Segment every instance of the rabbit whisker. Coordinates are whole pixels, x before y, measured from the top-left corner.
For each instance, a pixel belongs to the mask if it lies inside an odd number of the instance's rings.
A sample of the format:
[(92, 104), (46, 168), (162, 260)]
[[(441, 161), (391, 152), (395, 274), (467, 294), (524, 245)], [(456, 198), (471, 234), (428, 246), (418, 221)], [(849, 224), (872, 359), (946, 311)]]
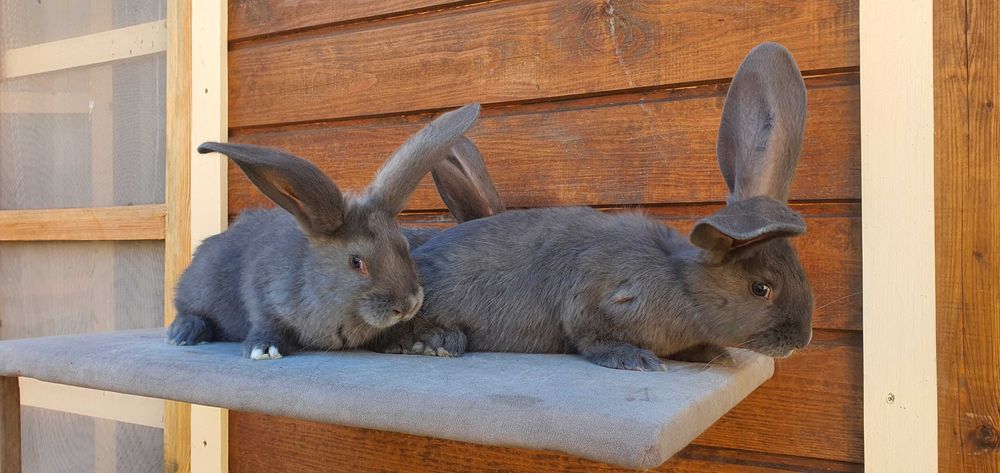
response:
[(858, 291), (841, 297), (826, 303), (814, 309), (814, 311), (818, 311), (823, 309), (827, 307), (832, 304), (860, 295), (864, 292), (862, 291)]

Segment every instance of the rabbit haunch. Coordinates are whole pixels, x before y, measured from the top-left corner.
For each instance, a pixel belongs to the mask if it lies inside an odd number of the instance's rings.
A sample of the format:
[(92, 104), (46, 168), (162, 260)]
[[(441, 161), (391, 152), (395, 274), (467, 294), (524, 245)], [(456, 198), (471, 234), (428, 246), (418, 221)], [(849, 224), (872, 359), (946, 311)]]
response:
[(698, 222), (687, 241), (675, 231), (639, 215), (602, 213), (586, 208), (550, 208), (508, 212), (448, 229), (413, 251), (426, 292), (425, 302), (414, 320), (389, 329), (394, 336), (376, 348), (386, 351), (460, 355), (464, 350), (535, 352), (577, 352), (594, 363), (617, 369), (662, 370), (658, 356), (706, 362), (729, 357), (723, 346), (744, 347), (775, 357), (786, 356), (810, 343), (813, 297), (806, 276), (788, 238), (806, 232), (803, 220), (786, 203), (800, 151), (806, 111), (805, 87), (793, 58), (783, 46), (767, 42), (751, 50), (737, 71), (725, 102), (717, 146), (719, 166), (730, 192), (726, 207)]
[(329, 177), (309, 162), (277, 150), (250, 145), (206, 143), (199, 147), (199, 153), (221, 152), (233, 160), (256, 187), (282, 209), (245, 212), (230, 229), (203, 242), (179, 282), (175, 299), (178, 315), (168, 331), (168, 342), (181, 345), (213, 341), (243, 341), (245, 355), (255, 359), (277, 358), (293, 349), (337, 349), (359, 346), (384, 329), (412, 317), (422, 303), (423, 293), (405, 238), (395, 219), (421, 178), (437, 166), (449, 166), (448, 156), (466, 140), (462, 135), (478, 117), (479, 105), (473, 104), (443, 115), (408, 139), (379, 170), (370, 186), (358, 196), (344, 195)]

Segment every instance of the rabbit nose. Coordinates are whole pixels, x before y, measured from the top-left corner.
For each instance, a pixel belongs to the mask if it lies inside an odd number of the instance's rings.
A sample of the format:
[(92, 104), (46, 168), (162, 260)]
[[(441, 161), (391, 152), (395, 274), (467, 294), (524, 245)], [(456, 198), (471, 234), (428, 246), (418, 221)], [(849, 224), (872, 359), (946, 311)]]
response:
[(415, 314), (420, 305), (412, 299), (414, 298), (407, 298), (406, 300), (398, 303), (393, 306), (392, 309), (393, 314), (397, 317), (408, 318)]

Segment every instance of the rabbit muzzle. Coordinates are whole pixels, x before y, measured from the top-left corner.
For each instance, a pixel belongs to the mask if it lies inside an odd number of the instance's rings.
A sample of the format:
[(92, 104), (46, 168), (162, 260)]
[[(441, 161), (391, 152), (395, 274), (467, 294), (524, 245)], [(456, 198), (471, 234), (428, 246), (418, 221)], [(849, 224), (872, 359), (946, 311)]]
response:
[(398, 323), (412, 319), (421, 307), (423, 300), (423, 288), (418, 285), (416, 291), (406, 295), (394, 296), (386, 294), (372, 294), (365, 298), (359, 308), (359, 315), (367, 324), (379, 329), (385, 329)]
[(401, 321), (406, 321), (413, 318), (419, 310), (423, 301), (423, 288), (418, 285), (417, 292), (407, 297), (402, 301), (397, 303), (392, 309), (395, 317), (396, 317)]

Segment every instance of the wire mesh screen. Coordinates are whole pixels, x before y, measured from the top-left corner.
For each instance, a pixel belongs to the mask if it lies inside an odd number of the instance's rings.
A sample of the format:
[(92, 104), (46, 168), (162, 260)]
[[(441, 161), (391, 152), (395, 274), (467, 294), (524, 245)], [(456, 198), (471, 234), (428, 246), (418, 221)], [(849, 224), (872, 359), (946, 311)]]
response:
[(0, 242), (0, 339), (22, 338), (162, 326), (163, 316), (163, 243), (158, 241), (135, 242)]
[(22, 407), (22, 468), (24, 472), (69, 473), (89, 472), (162, 473), (163, 438), (162, 429), (145, 426), (89, 417), (35, 407)]
[[(115, 36), (115, 41), (128, 41), (121, 29), (163, 20), (166, 16), (165, 0), (0, 0), (0, 135), (0, 210), (127, 206), (164, 203), (165, 163), (166, 55), (163, 51), (89, 63), (51, 66), (55, 58), (94, 53), (86, 38)], [(0, 339), (17, 338), (163, 326), (164, 245), (162, 241), (122, 241), (38, 242), (0, 242)], [(24, 407), (22, 452), (25, 472), (133, 472), (162, 471), (162, 429), (34, 407)], [(43, 68), (10, 67), (12, 57), (30, 65), (36, 57), (50, 66)]]

